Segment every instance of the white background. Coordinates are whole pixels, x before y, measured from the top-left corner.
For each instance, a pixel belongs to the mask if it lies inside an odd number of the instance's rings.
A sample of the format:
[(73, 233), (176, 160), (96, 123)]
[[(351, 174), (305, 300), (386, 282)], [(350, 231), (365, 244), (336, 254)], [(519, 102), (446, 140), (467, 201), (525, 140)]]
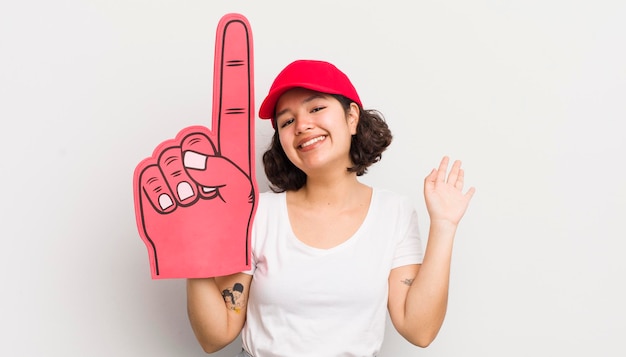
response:
[[(422, 179), (445, 154), (464, 161), (468, 183), (478, 190), (457, 234), (452, 270), (450, 303), (446, 320), (437, 340), (425, 350), (408, 344), (389, 326), (381, 356), (624, 356), (626, 327), (625, 250), (626, 182), (624, 121), (626, 113), (626, 2), (620, 1), (346, 1), (80, 1), (2, 1), (0, 7), (0, 100), (1, 168), (0, 328), (0, 356), (203, 356), (186, 317), (184, 280), (150, 280), (147, 251), (136, 230), (132, 199), (132, 176), (135, 166), (159, 144), (190, 124), (210, 125), (215, 28), (225, 13), (238, 12), (248, 17), (254, 34), (257, 108), (278, 70), (298, 57), (331, 60), (352, 78), (366, 107), (382, 110), (395, 135), (394, 144), (363, 179), (368, 184), (392, 189), (411, 196), (419, 212), (422, 234), (427, 235), (428, 219), (422, 197)], [(263, 151), (272, 132), (269, 122), (257, 121), (257, 155)], [(238, 340), (215, 356), (232, 356), (240, 349)], [(262, 191), (267, 190), (260, 162), (256, 162)]]

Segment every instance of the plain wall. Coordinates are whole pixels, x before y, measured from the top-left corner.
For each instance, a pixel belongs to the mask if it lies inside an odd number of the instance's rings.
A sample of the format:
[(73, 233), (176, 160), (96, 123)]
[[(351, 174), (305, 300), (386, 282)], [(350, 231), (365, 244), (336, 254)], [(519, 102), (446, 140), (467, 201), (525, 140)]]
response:
[[(429, 222), (422, 196), (423, 179), (444, 155), (463, 160), (468, 184), (478, 189), (456, 237), (448, 314), (437, 340), (425, 350), (408, 344), (389, 325), (381, 356), (623, 356), (626, 330), (625, 286), (626, 142), (623, 128), (626, 111), (626, 4), (622, 1), (320, 1), (208, 1), (69, 0), (63, 1), (1, 1), (0, 8), (0, 131), (2, 139), (1, 206), (0, 356), (203, 356), (186, 318), (184, 280), (150, 280), (147, 251), (136, 230), (132, 196), (132, 176), (135, 166), (159, 144), (189, 125), (210, 125), (215, 29), (221, 16), (235, 11), (249, 18), (254, 38), (255, 79), (257, 108), (278, 70), (296, 58), (324, 59), (334, 63), (352, 78), (366, 107), (382, 110), (395, 135), (394, 143), (362, 181), (409, 195), (418, 209), (422, 235), (427, 236)], [(257, 155), (265, 149), (272, 132), (269, 122), (258, 120), (256, 139)], [(239, 340), (214, 356), (232, 356), (240, 349)], [(267, 189), (260, 162), (256, 165), (262, 192)]]

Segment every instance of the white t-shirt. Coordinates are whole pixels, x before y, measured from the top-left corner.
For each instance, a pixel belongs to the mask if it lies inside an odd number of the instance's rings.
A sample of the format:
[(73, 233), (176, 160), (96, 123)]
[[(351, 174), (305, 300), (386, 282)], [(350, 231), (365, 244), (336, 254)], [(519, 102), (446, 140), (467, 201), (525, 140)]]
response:
[(388, 295), (388, 275), (393, 268), (422, 262), (423, 256), (415, 209), (406, 198), (390, 191), (374, 189), (369, 209), (365, 219), (356, 233), (341, 245), (328, 249), (320, 249), (309, 246), (298, 240), (292, 231), (288, 217), (285, 193), (261, 193), (252, 231), (252, 269), (248, 272), (253, 274), (249, 297), (246, 323), (242, 331), (244, 349), (256, 357), (303, 357), (374, 356), (379, 352), (384, 336)]

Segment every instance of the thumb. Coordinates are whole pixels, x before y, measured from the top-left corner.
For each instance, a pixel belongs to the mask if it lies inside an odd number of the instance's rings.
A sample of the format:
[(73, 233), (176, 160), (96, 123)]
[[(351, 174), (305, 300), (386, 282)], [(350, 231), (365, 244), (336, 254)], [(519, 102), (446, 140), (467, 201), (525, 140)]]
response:
[(212, 197), (214, 190), (219, 189), (223, 197), (228, 196), (233, 193), (242, 192), (247, 197), (249, 193), (250, 179), (240, 168), (227, 158), (220, 156), (206, 155), (193, 151), (186, 151), (183, 155), (183, 159), (184, 165), (188, 174), (201, 188), (199, 191), (206, 194), (206, 198)]
[(433, 169), (426, 177), (424, 181), (424, 185), (425, 189), (434, 187), (436, 181), (437, 175), (437, 170), (435, 169)]

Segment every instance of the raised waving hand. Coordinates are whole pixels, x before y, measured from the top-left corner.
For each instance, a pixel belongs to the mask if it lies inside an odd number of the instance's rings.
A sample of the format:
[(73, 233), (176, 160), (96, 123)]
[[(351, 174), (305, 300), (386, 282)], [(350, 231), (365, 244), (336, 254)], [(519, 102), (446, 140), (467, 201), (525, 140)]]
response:
[(471, 199), (475, 192), (475, 188), (470, 188), (467, 192), (463, 193), (464, 183), (464, 171), (461, 167), (461, 161), (456, 160), (451, 167), (449, 174), (447, 174), (447, 170), (449, 163), (449, 158), (445, 155), (437, 169), (433, 169), (429, 175), (425, 178), (424, 191), (425, 201), (431, 222), (436, 221), (457, 225), (465, 213)]
[(247, 19), (238, 13), (223, 16), (217, 27), (214, 68), (212, 122), (211, 130), (203, 126), (193, 126), (181, 130), (175, 138), (164, 142), (155, 149), (152, 156), (141, 161), (135, 169), (133, 183), (136, 220), (139, 232), (148, 250), (152, 278), (191, 278), (221, 276), (245, 270), (250, 266), (250, 233), (258, 196), (255, 178), (254, 149), (254, 103), (252, 34)]

